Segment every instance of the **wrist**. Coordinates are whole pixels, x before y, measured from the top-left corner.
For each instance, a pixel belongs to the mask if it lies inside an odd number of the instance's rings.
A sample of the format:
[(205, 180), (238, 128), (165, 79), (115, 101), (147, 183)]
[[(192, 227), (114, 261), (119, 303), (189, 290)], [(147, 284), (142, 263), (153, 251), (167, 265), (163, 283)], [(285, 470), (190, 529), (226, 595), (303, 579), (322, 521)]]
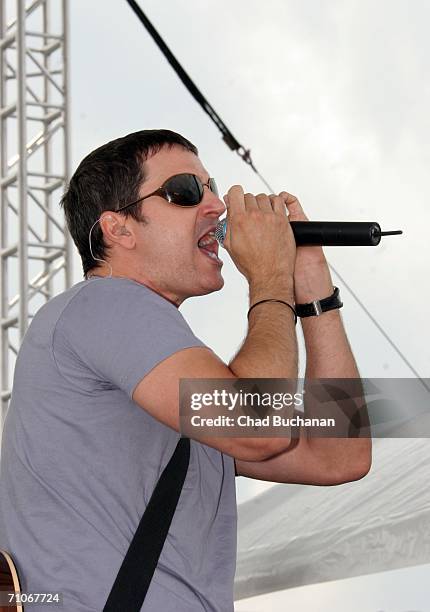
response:
[(294, 278), (291, 276), (287, 276), (274, 276), (268, 279), (260, 280), (254, 279), (249, 282), (249, 299), (251, 305), (256, 302), (263, 299), (274, 298), (284, 300), (292, 305), (294, 304)]
[(294, 288), (295, 302), (298, 304), (308, 303), (315, 300), (320, 300), (329, 296), (333, 293), (333, 282), (328, 267), (326, 267), (310, 273), (304, 277), (299, 278), (295, 278)]
[(327, 297), (312, 301), (313, 302), (302, 304), (296, 304), (296, 313), (301, 319), (305, 318), (314, 317), (319, 318), (324, 313), (342, 308), (343, 306), (340, 296), (339, 288), (335, 286), (333, 293)]

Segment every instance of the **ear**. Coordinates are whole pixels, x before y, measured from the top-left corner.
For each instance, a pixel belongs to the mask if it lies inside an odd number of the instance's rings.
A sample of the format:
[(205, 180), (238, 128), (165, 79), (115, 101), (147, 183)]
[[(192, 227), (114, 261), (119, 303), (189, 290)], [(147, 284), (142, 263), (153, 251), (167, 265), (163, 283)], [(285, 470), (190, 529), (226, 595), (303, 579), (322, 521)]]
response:
[[(100, 225), (105, 239), (114, 243), (118, 243), (127, 248), (133, 248), (135, 243), (134, 234), (125, 226), (125, 217), (112, 213), (101, 216)], [(127, 236), (127, 239), (123, 239), (122, 236)]]

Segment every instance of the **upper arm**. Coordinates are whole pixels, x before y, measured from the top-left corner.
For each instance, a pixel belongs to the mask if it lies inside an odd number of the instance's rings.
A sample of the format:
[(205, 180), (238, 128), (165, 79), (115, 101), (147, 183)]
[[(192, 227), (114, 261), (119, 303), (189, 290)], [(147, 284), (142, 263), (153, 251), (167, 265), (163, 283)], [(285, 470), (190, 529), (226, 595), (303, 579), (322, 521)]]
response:
[[(178, 351), (160, 363), (139, 382), (134, 390), (132, 397), (135, 402), (162, 423), (174, 429), (179, 432), (179, 382), (181, 378), (194, 378), (201, 379), (222, 378), (227, 379), (236, 378), (227, 365), (208, 348), (196, 347)], [(203, 436), (197, 428), (194, 439), (233, 457), (251, 461), (257, 461), (272, 454), (278, 450), (280, 444), (285, 448), (285, 441), (277, 439), (223, 437)]]
[[(114, 387), (121, 390), (138, 405), (163, 424), (179, 431), (179, 383), (181, 378), (220, 379), (236, 378), (229, 368), (200, 340), (195, 336), (179, 310), (169, 302), (146, 287), (128, 279), (104, 278), (94, 280), (80, 288), (64, 308), (57, 322), (52, 340), (52, 349), (55, 362), (62, 375), (73, 382), (85, 387), (86, 392)], [(262, 459), (277, 451), (280, 440), (268, 440), (263, 438), (203, 437), (196, 431), (195, 439), (232, 456), (251, 461)]]

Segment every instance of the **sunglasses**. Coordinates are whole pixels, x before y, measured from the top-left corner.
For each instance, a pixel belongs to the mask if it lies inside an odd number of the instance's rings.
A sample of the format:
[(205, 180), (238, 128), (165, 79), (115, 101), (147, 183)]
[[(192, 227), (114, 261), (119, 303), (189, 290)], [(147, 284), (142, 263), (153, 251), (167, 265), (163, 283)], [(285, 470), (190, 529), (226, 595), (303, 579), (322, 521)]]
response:
[(193, 174), (186, 173), (182, 173), (173, 176), (166, 180), (161, 187), (149, 194), (135, 201), (116, 209), (117, 212), (155, 195), (159, 196), (165, 199), (169, 202), (176, 205), (186, 207), (192, 207), (197, 205), (202, 201), (204, 194), (204, 186), (208, 187), (216, 196), (220, 196), (217, 187), (214, 177), (209, 179), (207, 183), (203, 183), (199, 177)]

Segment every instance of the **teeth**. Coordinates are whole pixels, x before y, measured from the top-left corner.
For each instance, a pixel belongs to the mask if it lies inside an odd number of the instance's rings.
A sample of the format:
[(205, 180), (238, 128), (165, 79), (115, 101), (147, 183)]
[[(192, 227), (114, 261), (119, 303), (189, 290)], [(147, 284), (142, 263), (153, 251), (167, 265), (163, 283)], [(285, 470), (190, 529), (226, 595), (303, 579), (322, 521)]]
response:
[(216, 242), (216, 240), (214, 232), (211, 232), (207, 234), (206, 233), (205, 237), (201, 238), (198, 243), (198, 246), (206, 246)]
[(210, 251), (206, 251), (206, 252), (209, 256), (217, 261), (219, 261), (219, 259), (216, 255), (216, 254)]

